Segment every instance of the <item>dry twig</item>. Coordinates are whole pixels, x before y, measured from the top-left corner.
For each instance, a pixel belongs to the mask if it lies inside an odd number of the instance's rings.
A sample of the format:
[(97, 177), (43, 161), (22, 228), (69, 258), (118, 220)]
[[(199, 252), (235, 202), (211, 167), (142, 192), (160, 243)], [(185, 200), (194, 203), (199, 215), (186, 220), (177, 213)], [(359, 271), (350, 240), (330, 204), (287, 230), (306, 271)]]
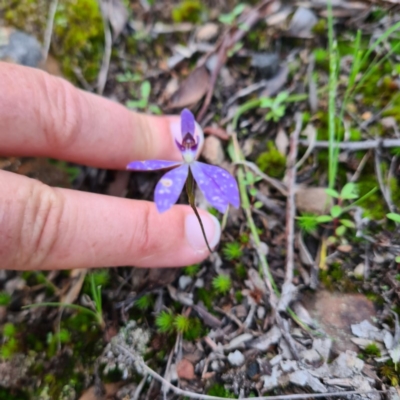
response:
[(106, 0), (98, 0), (102, 16), (104, 29), (105, 43), (105, 48), (103, 56), (101, 68), (98, 76), (97, 87), (97, 93), (102, 94), (106, 85), (110, 62), (112, 47), (112, 36), (110, 27), (109, 22), (109, 2)]
[[(197, 116), (197, 120), (201, 121), (205, 114), (211, 101), (217, 79), (220, 72), (228, 57), (228, 53), (231, 48), (244, 37), (259, 20), (267, 15), (270, 11), (269, 6), (276, 1), (274, 0), (262, 0), (257, 6), (250, 10), (242, 21), (237, 21), (240, 23), (240, 27), (230, 28), (222, 39), (218, 48), (216, 65), (213, 70), (210, 78), (209, 85), (205, 99), (201, 108)], [(213, 51), (207, 55), (207, 59), (215, 52)]]
[[(131, 358), (134, 362), (138, 363), (145, 372), (163, 385), (173, 391), (177, 396), (185, 396), (189, 398), (205, 400), (226, 400), (226, 398), (196, 393), (181, 389), (172, 384), (156, 372), (146, 365), (142, 358), (136, 355), (122, 345), (116, 344), (115, 346), (124, 354)], [(316, 398), (337, 397), (351, 395), (359, 395), (371, 393), (381, 393), (375, 390), (372, 390), (367, 392), (353, 391), (348, 391), (328, 393), (318, 393), (314, 394), (312, 393), (288, 395), (266, 396), (248, 398), (244, 398), (241, 400), (296, 400), (312, 398)], [(233, 400), (232, 398), (227, 400)]]
[[(341, 142), (336, 144), (337, 147), (342, 150), (354, 151), (363, 150), (375, 149), (379, 147), (385, 148), (389, 148), (400, 147), (400, 139), (377, 139), (375, 140), (371, 140), (348, 142)], [(314, 143), (314, 148), (320, 148), (325, 149), (329, 148), (329, 141), (318, 141)], [(308, 146), (310, 145), (309, 141), (305, 140), (300, 140), (299, 144), (303, 146)]]
[(53, 0), (50, 5), (49, 9), (49, 13), (45, 32), (44, 37), (43, 54), (43, 58), (45, 62), (47, 59), (51, 43), (54, 21), (55, 16), (58, 5), (58, 0)]

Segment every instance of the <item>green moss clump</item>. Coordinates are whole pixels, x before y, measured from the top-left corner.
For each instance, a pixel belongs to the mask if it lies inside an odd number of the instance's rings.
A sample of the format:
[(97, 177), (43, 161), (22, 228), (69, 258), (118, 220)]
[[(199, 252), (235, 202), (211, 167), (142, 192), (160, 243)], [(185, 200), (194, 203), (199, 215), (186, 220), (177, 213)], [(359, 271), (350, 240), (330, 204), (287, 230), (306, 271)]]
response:
[(173, 21), (178, 23), (183, 22), (189, 22), (196, 23), (201, 22), (201, 16), (204, 11), (204, 7), (200, 1), (196, 0), (185, 0), (177, 6), (172, 10), (172, 17)]
[(207, 391), (207, 393), (209, 396), (213, 396), (225, 398), (235, 398), (236, 396), (232, 393), (229, 390), (225, 389), (224, 385), (219, 383), (216, 383), (210, 387)]
[(286, 159), (277, 149), (272, 141), (267, 141), (267, 150), (259, 155), (256, 161), (257, 166), (264, 172), (270, 176), (276, 178), (282, 178), (284, 174), (286, 166)]
[(104, 31), (102, 17), (97, 0), (67, 0), (59, 5), (54, 21), (54, 45), (52, 49), (61, 61), (63, 71), (66, 76), (75, 80), (74, 68), (79, 68), (87, 81), (92, 82), (96, 79), (100, 68), (104, 45)]
[[(93, 82), (97, 77), (101, 64), (104, 48), (104, 34), (103, 21), (97, 0), (66, 0), (59, 3), (54, 20), (51, 51), (61, 63), (62, 72), (71, 81), (76, 82), (75, 69), (80, 70), (84, 78), (89, 82)], [(40, 39), (43, 37), (47, 22), (47, 17), (49, 10), (49, 2), (45, 0), (0, 0), (0, 11), (3, 15), (6, 24), (28, 32)]]
[(379, 348), (376, 343), (372, 343), (368, 345), (367, 345), (363, 351), (364, 353), (365, 354), (369, 356), (380, 357), (381, 355), (380, 349)]

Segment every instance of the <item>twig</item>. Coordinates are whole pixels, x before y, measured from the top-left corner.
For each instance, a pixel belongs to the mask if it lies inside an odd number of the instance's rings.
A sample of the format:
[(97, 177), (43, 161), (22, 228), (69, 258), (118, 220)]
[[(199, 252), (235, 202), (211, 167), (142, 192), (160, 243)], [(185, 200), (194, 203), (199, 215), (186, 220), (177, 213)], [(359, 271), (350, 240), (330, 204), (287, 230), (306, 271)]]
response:
[[(386, 148), (400, 147), (400, 139), (378, 139), (374, 140), (370, 140), (349, 142), (341, 142), (336, 144), (337, 147), (342, 150), (355, 151), (362, 150), (375, 149), (379, 147)], [(329, 148), (329, 141), (318, 141), (314, 143), (314, 148)], [(299, 140), (299, 144), (302, 146), (309, 146), (310, 142), (306, 140)]]
[(45, 32), (44, 37), (43, 54), (43, 58), (45, 62), (47, 59), (51, 43), (54, 21), (55, 16), (58, 5), (58, 0), (53, 0), (50, 5), (49, 9), (49, 13)]
[(287, 284), (291, 284), (293, 279), (294, 261), (294, 238), (296, 206), (295, 203), (296, 177), (296, 164), (298, 149), (298, 140), (302, 125), (302, 116), (300, 113), (296, 113), (295, 118), (296, 124), (294, 132), (290, 135), (290, 148), (287, 160), (287, 187), (288, 189), (286, 213), (286, 247), (287, 251), (286, 258), (286, 269), (284, 285)]
[(131, 400), (138, 400), (148, 377), (148, 374), (144, 374), (143, 378), (142, 379), (137, 387)]
[(105, 47), (102, 62), (101, 68), (98, 76), (97, 85), (97, 93), (102, 94), (106, 85), (110, 62), (112, 47), (112, 37), (111, 30), (109, 24), (109, 4), (108, 0), (98, 0), (102, 16), (104, 29), (105, 43)]
[(391, 212), (395, 212), (395, 209), (391, 199), (390, 193), (384, 183), (380, 164), (379, 149), (375, 150), (375, 169), (376, 175), (382, 195), (390, 211)]
[(276, 179), (272, 178), (261, 171), (257, 166), (257, 165), (252, 162), (245, 160), (239, 160), (234, 162), (234, 164), (246, 166), (262, 178), (269, 184), (279, 191), (282, 195), (287, 196), (288, 194), (286, 186), (283, 183)]
[(43, 54), (43, 58), (45, 62), (47, 60), (50, 47), (51, 43), (53, 28), (54, 24), (54, 20), (58, 5), (58, 0), (52, 0), (52, 1), (49, 8), (49, 13), (47, 21), (46, 29), (44, 35)]
[[(115, 343), (115, 347), (119, 349), (119, 350), (141, 366), (146, 373), (174, 392), (177, 396), (185, 396), (189, 398), (204, 400), (225, 400), (228, 398), (195, 393), (181, 389), (172, 384), (156, 372), (146, 365), (142, 358), (138, 356), (123, 346)], [(366, 392), (354, 391), (348, 391), (328, 393), (313, 393), (287, 395), (267, 396), (245, 398), (241, 400), (295, 400), (313, 398), (337, 397), (357, 394), (359, 395), (371, 393), (386, 393), (382, 391), (372, 390)]]
[(369, 150), (363, 157), (360, 162), (355, 172), (352, 177), (351, 176), (350, 182), (356, 182), (360, 176), (362, 171), (364, 168), (371, 154), (371, 153)]
[[(266, 7), (276, 0), (265, 0), (262, 1), (248, 13), (243, 21), (239, 21), (241, 27), (229, 29), (220, 44), (217, 55), (217, 63), (213, 70), (210, 78), (209, 85), (205, 99), (201, 108), (197, 116), (197, 120), (202, 120), (206, 112), (211, 101), (217, 79), (220, 72), (228, 57), (228, 51), (247, 34), (256, 23), (264, 16)], [(213, 52), (208, 55), (211, 56)]]

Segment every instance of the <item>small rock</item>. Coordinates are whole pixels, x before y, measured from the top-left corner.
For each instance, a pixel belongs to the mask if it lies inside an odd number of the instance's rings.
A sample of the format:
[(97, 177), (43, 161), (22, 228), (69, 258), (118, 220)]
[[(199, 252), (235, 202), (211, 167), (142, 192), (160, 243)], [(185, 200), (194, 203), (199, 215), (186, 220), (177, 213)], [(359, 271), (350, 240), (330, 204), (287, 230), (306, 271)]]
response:
[(41, 46), (37, 39), (32, 36), (20, 31), (12, 29), (0, 27), (0, 60), (12, 62), (13, 63), (31, 67), (38, 67), (43, 56)]
[(257, 377), (260, 372), (260, 368), (258, 363), (255, 361), (254, 361), (250, 363), (249, 364), (246, 372), (249, 379), (253, 379)]
[(210, 22), (211, 23), (207, 23), (198, 29), (196, 36), (196, 39), (201, 42), (208, 42), (215, 38), (218, 35), (219, 29), (218, 25)]
[(284, 361), (281, 361), (280, 365), (283, 372), (290, 372), (298, 370), (297, 362), (293, 360), (288, 360)]
[(307, 38), (312, 37), (312, 29), (318, 20), (313, 11), (307, 8), (303, 7), (299, 7), (293, 15), (289, 27), (289, 33), (294, 36), (303, 38)]
[(323, 393), (327, 392), (327, 388), (316, 378), (311, 375), (308, 371), (303, 370), (299, 370), (294, 372), (289, 375), (289, 379), (291, 383), (302, 387), (307, 386), (311, 387), (313, 391)]
[(313, 364), (319, 362), (321, 359), (321, 357), (315, 349), (307, 349), (301, 353), (301, 358), (308, 364)]
[(238, 350), (237, 350), (234, 352), (229, 353), (228, 358), (228, 360), (232, 366), (240, 366), (244, 364), (245, 359), (243, 354)]
[(329, 213), (330, 209), (333, 205), (332, 199), (325, 191), (326, 189), (322, 187), (312, 187), (308, 188), (302, 188), (297, 191), (295, 199), (297, 209), (301, 212), (306, 213), (304, 212), (320, 215)]
[(315, 349), (327, 363), (328, 359), (329, 360), (331, 348), (332, 346), (332, 339), (328, 338), (323, 338), (325, 339), (319, 338), (317, 338), (313, 340), (313, 349)]
[(282, 374), (282, 373), (278, 368), (278, 366), (274, 366), (270, 375), (262, 376), (261, 379), (265, 381), (264, 382), (263, 388), (267, 391), (269, 391), (273, 389), (279, 385), (278, 379)]
[(367, 320), (365, 320), (360, 323), (351, 325), (351, 330), (354, 335), (358, 337), (372, 340), (383, 341), (383, 334), (380, 329), (373, 325)]
[(222, 360), (215, 360), (211, 362), (211, 369), (216, 372), (219, 372), (224, 368), (225, 364)]
[(7, 293), (11, 295), (16, 291), (21, 290), (22, 290), (25, 288), (26, 284), (25, 280), (19, 277), (17, 277), (7, 281), (4, 288)]
[(253, 55), (251, 62), (251, 66), (257, 69), (262, 77), (266, 79), (272, 78), (278, 72), (279, 66), (279, 56), (275, 53), (257, 53)]
[(188, 361), (187, 359), (183, 358), (183, 359), (179, 361), (176, 367), (177, 376), (181, 379), (190, 380), (194, 379), (195, 377), (194, 368), (193, 364)]
[(261, 320), (265, 317), (265, 307), (261, 306), (260, 306), (258, 307), (257, 308), (257, 318)]
[(215, 165), (221, 165), (224, 160), (224, 153), (221, 142), (217, 137), (213, 136), (207, 136), (204, 141), (204, 146), (202, 151), (202, 155), (206, 160), (208, 162)]
[(331, 374), (336, 377), (341, 378), (347, 378), (351, 377), (356, 374), (360, 373), (364, 366), (364, 361), (358, 358), (356, 353), (352, 351), (346, 351), (345, 353), (341, 353), (330, 365)]
[(354, 276), (357, 277), (363, 278), (364, 277), (365, 265), (364, 263), (359, 263), (355, 268), (353, 272)]
[(203, 288), (204, 286), (204, 279), (202, 278), (197, 278), (195, 283), (195, 287), (198, 288)]
[(181, 290), (185, 290), (192, 282), (192, 278), (188, 276), (184, 275), (181, 275), (179, 279), (179, 289)]
[(335, 338), (333, 345), (333, 352), (337, 353), (349, 350), (358, 351), (358, 348), (351, 340), (353, 336), (351, 330), (350, 325), (359, 323), (366, 319), (370, 319), (376, 316), (376, 312), (373, 303), (361, 294), (355, 294), (333, 293), (322, 290), (315, 295), (304, 298), (303, 304), (308, 310), (312, 318), (316, 320), (320, 328), (329, 336)]

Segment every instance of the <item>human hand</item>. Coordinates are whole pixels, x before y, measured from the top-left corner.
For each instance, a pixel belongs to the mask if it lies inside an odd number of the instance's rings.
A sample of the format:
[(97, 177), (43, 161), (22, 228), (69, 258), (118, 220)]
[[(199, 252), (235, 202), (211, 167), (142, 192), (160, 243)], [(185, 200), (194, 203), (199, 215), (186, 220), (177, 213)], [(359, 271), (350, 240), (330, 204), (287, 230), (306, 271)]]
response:
[[(142, 267), (160, 267), (183, 266), (199, 262), (209, 255), (198, 221), (190, 207), (185, 205), (175, 205), (168, 212), (159, 214), (153, 202), (115, 198), (109, 196), (51, 187), (33, 179), (0, 170), (0, 269), (55, 269), (131, 265)], [(180, 160), (181, 156), (173, 141), (174, 130), (179, 130), (179, 117), (157, 117), (130, 112), (122, 106), (95, 95), (78, 90), (67, 82), (38, 70), (0, 62), (0, 73), (2, 80), (0, 95), (0, 156), (25, 156), (50, 157), (101, 168), (124, 169), (129, 161), (152, 159)], [(220, 227), (217, 219), (205, 211), (199, 210), (210, 246), (216, 246), (220, 237)]]

